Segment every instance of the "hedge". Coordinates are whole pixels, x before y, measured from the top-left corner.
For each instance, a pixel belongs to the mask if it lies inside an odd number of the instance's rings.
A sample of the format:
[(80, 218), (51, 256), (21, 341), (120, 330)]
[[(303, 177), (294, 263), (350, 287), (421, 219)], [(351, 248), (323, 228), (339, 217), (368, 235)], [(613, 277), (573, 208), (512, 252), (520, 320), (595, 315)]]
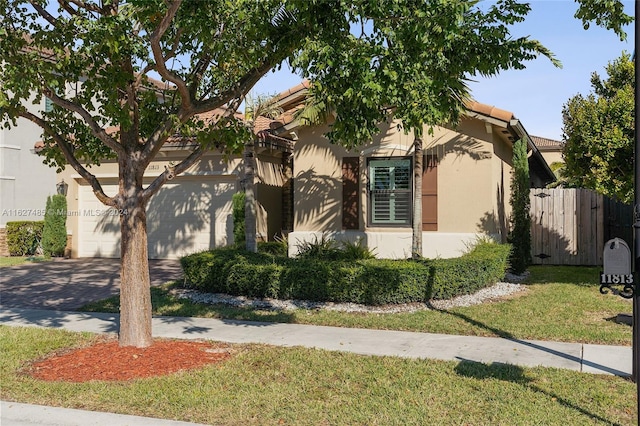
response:
[(10, 256), (17, 256), (34, 255), (40, 246), (44, 225), (44, 221), (15, 221), (6, 223), (6, 239)]
[(185, 275), (185, 286), (207, 292), (217, 292), (251, 297), (361, 303), (371, 305), (423, 302), (433, 299), (445, 299), (473, 292), (493, 284), (503, 278), (508, 266), (509, 246), (484, 243), (460, 258), (428, 260), (388, 260), (372, 259), (352, 261), (302, 258), (292, 259), (267, 253), (252, 253), (236, 248), (226, 248), (197, 253), (180, 259)]

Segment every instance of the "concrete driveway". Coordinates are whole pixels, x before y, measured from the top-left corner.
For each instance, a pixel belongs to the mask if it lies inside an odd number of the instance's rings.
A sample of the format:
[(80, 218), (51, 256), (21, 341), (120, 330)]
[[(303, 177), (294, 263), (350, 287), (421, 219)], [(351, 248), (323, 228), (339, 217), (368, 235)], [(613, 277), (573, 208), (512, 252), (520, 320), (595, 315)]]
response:
[[(70, 259), (23, 265), (14, 267), (0, 268), (0, 307), (5, 308), (18, 308), (64, 310), (74, 310), (88, 303), (119, 294), (120, 286), (120, 259), (84, 258), (86, 259)], [(151, 285), (158, 285), (182, 278), (182, 271), (178, 260), (150, 260)]]

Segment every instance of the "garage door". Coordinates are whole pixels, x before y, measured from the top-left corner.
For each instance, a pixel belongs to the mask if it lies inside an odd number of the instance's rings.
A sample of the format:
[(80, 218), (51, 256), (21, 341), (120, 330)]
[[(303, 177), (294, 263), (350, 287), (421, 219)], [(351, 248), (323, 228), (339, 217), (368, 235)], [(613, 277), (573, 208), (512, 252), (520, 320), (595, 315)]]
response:
[[(233, 243), (232, 203), (231, 198), (236, 189), (235, 177), (199, 178), (179, 178), (164, 185), (158, 193), (153, 196), (147, 207), (147, 224), (149, 257), (158, 259), (167, 258), (175, 258), (198, 251)], [(82, 185), (79, 189), (79, 226), (78, 253), (79, 257), (120, 257), (120, 233), (119, 216), (110, 214), (105, 206), (96, 199), (90, 186)], [(111, 196), (117, 192), (117, 185), (102, 185), (105, 193)]]

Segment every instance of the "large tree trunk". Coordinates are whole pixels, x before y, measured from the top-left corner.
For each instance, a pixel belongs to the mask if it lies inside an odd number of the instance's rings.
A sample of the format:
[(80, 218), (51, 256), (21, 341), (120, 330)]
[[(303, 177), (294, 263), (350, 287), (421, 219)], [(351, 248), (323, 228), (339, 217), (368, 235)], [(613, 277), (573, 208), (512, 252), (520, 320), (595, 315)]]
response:
[(423, 252), (422, 239), (422, 186), (423, 164), (423, 144), (422, 139), (418, 137), (414, 130), (415, 141), (414, 142), (414, 183), (413, 206), (413, 214), (412, 223), (413, 227), (412, 232), (412, 258), (416, 259), (421, 257)]
[(146, 204), (141, 196), (142, 189), (141, 177), (126, 176), (127, 172), (121, 175), (120, 193), (122, 197), (121, 208), (121, 278), (119, 342), (120, 346), (146, 347), (152, 345), (150, 278), (149, 273), (146, 220)]
[(244, 156), (245, 198), (245, 235), (246, 249), (251, 252), (257, 252), (257, 228), (256, 221), (257, 221), (254, 178), (255, 174), (255, 143), (253, 140), (245, 144)]

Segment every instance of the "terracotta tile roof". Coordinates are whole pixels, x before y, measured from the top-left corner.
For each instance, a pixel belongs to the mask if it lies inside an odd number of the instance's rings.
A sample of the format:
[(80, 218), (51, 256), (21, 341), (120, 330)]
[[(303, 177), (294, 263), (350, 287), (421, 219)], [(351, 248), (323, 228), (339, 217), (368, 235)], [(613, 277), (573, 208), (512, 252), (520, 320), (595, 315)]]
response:
[(565, 144), (561, 141), (531, 135), (531, 139), (538, 148), (542, 150), (562, 150)]
[(508, 111), (489, 105), (474, 101), (470, 101), (466, 103), (467, 109), (474, 112), (506, 122), (509, 122), (516, 117), (512, 112)]

